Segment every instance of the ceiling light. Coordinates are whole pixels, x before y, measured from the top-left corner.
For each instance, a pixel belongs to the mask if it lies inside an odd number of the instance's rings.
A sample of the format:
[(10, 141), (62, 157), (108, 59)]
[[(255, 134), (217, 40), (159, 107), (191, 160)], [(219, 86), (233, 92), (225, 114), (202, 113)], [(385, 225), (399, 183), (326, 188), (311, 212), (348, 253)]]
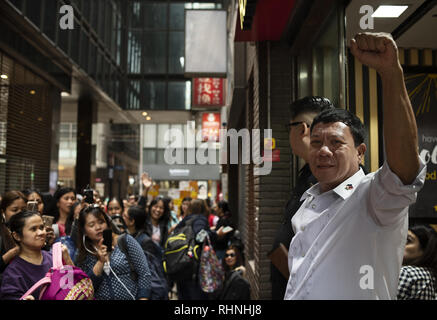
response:
[(2, 79), (8, 79), (8, 76), (6, 74), (2, 74), (0, 77)]
[(396, 18), (400, 16), (408, 7), (409, 6), (403, 5), (380, 5), (372, 15), (373, 18)]
[(62, 91), (61, 94), (62, 97), (67, 97), (71, 95), (68, 93), (68, 92)]
[(146, 117), (148, 114), (147, 112), (142, 112), (142, 116)]
[(146, 119), (148, 121), (150, 121), (152, 118), (149, 116), (147, 116)]
[(30, 92), (28, 92), (32, 95), (35, 95), (36, 91), (34, 90), (30, 90)]

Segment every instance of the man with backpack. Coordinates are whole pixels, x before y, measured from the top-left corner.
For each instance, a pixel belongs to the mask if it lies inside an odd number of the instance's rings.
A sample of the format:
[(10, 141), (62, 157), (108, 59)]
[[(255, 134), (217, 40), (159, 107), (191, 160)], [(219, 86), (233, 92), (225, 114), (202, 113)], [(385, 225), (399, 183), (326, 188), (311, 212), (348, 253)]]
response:
[(196, 242), (196, 235), (202, 230), (210, 232), (208, 219), (207, 216), (208, 212), (203, 201), (195, 198), (190, 204), (186, 217), (178, 224), (173, 232), (167, 240), (164, 250), (164, 264), (167, 274), (171, 280), (175, 281), (177, 285), (178, 297), (181, 300), (204, 300), (208, 299), (207, 294), (202, 291), (197, 277), (201, 245)]

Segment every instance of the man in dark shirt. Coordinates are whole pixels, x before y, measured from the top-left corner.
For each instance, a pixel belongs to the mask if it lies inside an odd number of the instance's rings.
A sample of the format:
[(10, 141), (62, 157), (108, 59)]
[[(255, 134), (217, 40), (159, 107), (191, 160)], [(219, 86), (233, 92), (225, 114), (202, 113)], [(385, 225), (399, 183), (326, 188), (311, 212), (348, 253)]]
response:
[(279, 252), (276, 256), (275, 262), (271, 262), (272, 300), (283, 300), (287, 284), (288, 278), (283, 275), (275, 265), (279, 259), (284, 264), (288, 264), (288, 257), (278, 249), (281, 243), (288, 250), (291, 241), (294, 234), (291, 224), (291, 219), (301, 204), (300, 198), (305, 191), (313, 184), (317, 182), (311, 173), (307, 160), (309, 148), (310, 136), (310, 127), (314, 118), (321, 112), (330, 108), (334, 108), (329, 99), (320, 97), (310, 96), (294, 101), (290, 106), (290, 120), (288, 125), (290, 144), (293, 154), (303, 159), (306, 163), (299, 172), (296, 183), (296, 187), (292, 190), (290, 198), (285, 207), (283, 221), (277, 232), (271, 252), (278, 250)]

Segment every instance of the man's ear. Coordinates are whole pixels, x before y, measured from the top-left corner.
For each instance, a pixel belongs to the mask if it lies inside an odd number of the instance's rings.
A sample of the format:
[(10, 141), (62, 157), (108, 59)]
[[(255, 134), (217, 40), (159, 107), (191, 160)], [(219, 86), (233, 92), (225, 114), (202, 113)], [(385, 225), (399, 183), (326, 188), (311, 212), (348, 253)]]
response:
[(310, 136), (310, 128), (304, 121), (302, 124), (302, 128), (301, 135), (304, 136)]
[(357, 149), (359, 162), (361, 163), (363, 162), (365, 153), (367, 148), (365, 144), (363, 143), (362, 143), (355, 149)]

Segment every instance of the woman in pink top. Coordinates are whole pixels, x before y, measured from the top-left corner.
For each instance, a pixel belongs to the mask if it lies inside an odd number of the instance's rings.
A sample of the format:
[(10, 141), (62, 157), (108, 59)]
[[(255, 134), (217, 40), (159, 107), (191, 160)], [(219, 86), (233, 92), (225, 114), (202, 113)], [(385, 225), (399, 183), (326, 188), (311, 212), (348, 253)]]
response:
[(71, 208), (76, 200), (76, 192), (71, 188), (60, 188), (55, 192), (54, 197), (56, 204), (56, 209), (54, 213), (54, 223), (53, 228), (57, 237), (61, 237), (66, 236), (65, 227), (67, 220), (71, 210)]

